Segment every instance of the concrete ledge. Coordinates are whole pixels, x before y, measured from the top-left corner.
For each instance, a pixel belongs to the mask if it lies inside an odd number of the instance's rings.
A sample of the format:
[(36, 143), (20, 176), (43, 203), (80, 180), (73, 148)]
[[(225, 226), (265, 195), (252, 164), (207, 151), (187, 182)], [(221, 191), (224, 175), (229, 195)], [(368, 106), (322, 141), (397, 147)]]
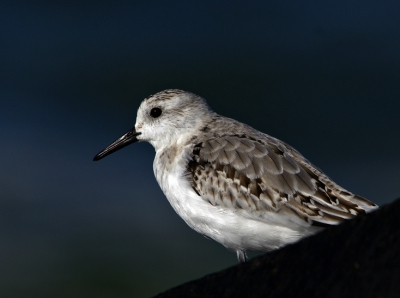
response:
[(256, 258), (248, 262), (204, 277), (169, 290), (156, 296), (158, 298), (205, 297), (317, 297), (400, 297), (400, 199), (365, 216), (361, 216), (337, 226), (328, 229), (317, 235)]

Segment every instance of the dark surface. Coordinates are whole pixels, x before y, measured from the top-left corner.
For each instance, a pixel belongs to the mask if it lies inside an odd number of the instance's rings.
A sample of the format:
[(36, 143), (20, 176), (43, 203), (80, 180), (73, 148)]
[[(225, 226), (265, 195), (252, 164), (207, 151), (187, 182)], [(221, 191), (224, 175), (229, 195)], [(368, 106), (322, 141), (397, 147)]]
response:
[(247, 263), (239, 265), (182, 285), (158, 295), (157, 298), (180, 297), (330, 297), (399, 297), (400, 289), (400, 259), (399, 255), (400, 247), (400, 200), (385, 206), (366, 216), (360, 216), (339, 226), (331, 228), (315, 236), (252, 260)]

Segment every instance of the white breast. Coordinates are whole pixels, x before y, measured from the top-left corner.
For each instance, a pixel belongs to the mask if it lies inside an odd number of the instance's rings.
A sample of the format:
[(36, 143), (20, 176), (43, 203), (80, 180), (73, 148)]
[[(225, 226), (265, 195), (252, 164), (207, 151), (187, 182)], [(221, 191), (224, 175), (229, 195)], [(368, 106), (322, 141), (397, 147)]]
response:
[(160, 186), (173, 208), (190, 227), (200, 233), (220, 243), (229, 249), (234, 251), (238, 250), (251, 251), (266, 251), (277, 248), (285, 244), (293, 242), (306, 235), (312, 234), (317, 230), (313, 229), (308, 230), (303, 227), (299, 227), (299, 229), (293, 229), (271, 222), (265, 221), (265, 219), (256, 220), (246, 217), (234, 210), (222, 207), (214, 206), (204, 200), (194, 191), (186, 174), (186, 168), (187, 160), (185, 150), (181, 150), (179, 153), (174, 150), (172, 151), (178, 155), (172, 156), (168, 150), (158, 150), (153, 165), (155, 176)]

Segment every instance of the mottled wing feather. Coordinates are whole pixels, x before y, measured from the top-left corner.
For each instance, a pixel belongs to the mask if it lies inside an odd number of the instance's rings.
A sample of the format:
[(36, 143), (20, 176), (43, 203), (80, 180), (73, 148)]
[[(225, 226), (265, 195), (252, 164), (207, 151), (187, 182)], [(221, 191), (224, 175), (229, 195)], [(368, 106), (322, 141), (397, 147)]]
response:
[(213, 205), (259, 214), (267, 212), (288, 212), (295, 213), (298, 217), (311, 224), (320, 225), (332, 225), (376, 207), (376, 205), (361, 197), (353, 194), (338, 186), (291, 147), (274, 139), (274, 143), (241, 136), (228, 135), (210, 139), (196, 145), (188, 165), (188, 171), (193, 189), (206, 201)]

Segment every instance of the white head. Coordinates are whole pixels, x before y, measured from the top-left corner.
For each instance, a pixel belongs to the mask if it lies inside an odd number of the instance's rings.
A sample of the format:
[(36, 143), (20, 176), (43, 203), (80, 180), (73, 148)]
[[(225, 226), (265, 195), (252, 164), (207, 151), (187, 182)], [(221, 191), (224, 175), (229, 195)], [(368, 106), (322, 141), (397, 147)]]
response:
[(146, 98), (141, 104), (138, 110), (135, 127), (129, 131), (95, 156), (94, 160), (98, 160), (136, 141), (148, 141), (158, 150), (190, 135), (202, 127), (204, 122), (211, 118), (215, 114), (209, 107), (204, 99), (192, 93), (174, 89), (167, 89)]
[(174, 89), (168, 89), (146, 98), (141, 104), (138, 110), (135, 128), (136, 132), (141, 133), (136, 138), (141, 141), (148, 141), (157, 149), (167, 146), (185, 135), (190, 134), (196, 129), (200, 129), (204, 120), (210, 118), (213, 113), (207, 104), (204, 99), (192, 93)]

